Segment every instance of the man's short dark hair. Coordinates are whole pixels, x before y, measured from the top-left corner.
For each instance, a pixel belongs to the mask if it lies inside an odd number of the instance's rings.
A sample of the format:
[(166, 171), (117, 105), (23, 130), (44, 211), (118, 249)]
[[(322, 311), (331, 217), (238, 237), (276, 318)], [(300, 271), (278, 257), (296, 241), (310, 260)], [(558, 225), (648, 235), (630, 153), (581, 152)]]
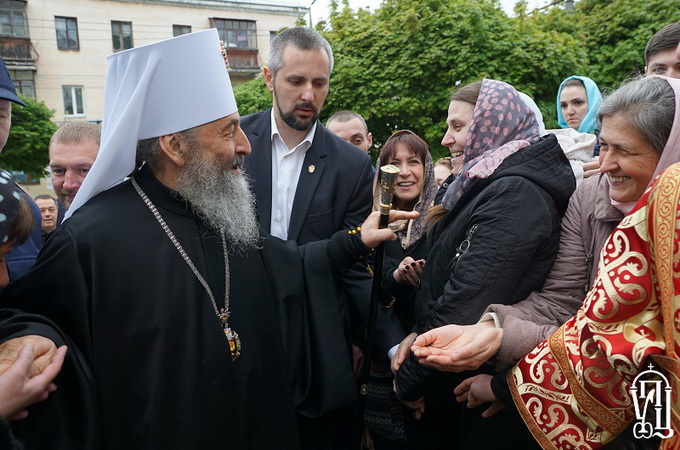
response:
[(52, 200), (55, 204), (56, 207), (57, 205), (57, 200), (51, 196), (47, 194), (39, 194), (41, 195), (37, 195), (34, 199), (35, 201), (40, 200)]
[(327, 120), (326, 124), (327, 128), (332, 122), (347, 122), (352, 120), (357, 119), (362, 123), (366, 135), (368, 135), (368, 130), (367, 125), (363, 117), (359, 114), (355, 112), (348, 110), (343, 110), (335, 113)]
[(648, 64), (651, 57), (660, 52), (672, 48), (676, 48), (680, 42), (680, 22), (675, 22), (666, 26), (656, 33), (648, 42), (645, 49), (645, 63)]
[(334, 59), (332, 50), (327, 40), (313, 29), (306, 27), (293, 27), (285, 30), (275, 36), (270, 43), (269, 58), (269, 68), (274, 76), (284, 64), (283, 57), (284, 50), (289, 44), (299, 49), (308, 51), (313, 50), (325, 51), (329, 59), (329, 71), (331, 74), (334, 66)]

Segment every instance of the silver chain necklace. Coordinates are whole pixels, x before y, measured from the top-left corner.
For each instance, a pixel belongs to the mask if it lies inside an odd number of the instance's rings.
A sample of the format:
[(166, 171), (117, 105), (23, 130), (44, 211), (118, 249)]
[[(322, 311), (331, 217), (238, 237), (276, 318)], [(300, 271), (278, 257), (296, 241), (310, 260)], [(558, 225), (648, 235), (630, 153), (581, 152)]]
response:
[(195, 276), (206, 291), (210, 299), (216, 315), (221, 322), (223, 330), (228, 342), (231, 356), (234, 362), (240, 355), (241, 351), (241, 343), (238, 334), (229, 327), (228, 322), (230, 315), (229, 307), (230, 303), (230, 272), (227, 246), (225, 237), (223, 232), (219, 233), (223, 251), (225, 267), (225, 295), (224, 308), (218, 310), (216, 300), (208, 284), (197, 269), (155, 206), (138, 184), (134, 178), (131, 180), (135, 189), (146, 205), (150, 210), (168, 237), (180, 254)]

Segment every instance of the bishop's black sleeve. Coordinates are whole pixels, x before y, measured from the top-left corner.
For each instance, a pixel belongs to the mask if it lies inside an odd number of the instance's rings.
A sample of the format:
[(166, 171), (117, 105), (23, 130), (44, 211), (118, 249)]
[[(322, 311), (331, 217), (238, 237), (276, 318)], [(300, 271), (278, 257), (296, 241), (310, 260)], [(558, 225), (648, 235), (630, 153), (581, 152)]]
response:
[[(68, 350), (62, 370), (54, 382), (58, 388), (47, 400), (29, 407), (29, 417), (14, 424), (15, 434), (29, 448), (71, 449), (80, 448), (101, 448), (101, 419), (97, 393), (87, 357), (89, 350), (88, 303), (87, 287), (84, 281), (73, 242), (65, 231), (57, 230), (41, 252), (34, 268), (23, 277), (12, 283), (4, 290), (0, 299), (0, 340), (27, 335), (39, 335), (49, 338), (58, 345), (68, 345)], [(65, 333), (65, 327), (69, 328), (69, 333)]]
[(327, 242), (323, 240), (326, 250), (328, 260), (338, 276), (343, 276), (358, 263), (365, 264), (369, 257), (370, 251), (360, 239), (357, 235), (352, 235), (347, 232), (350, 230), (342, 230), (333, 234)]
[(8, 450), (23, 450), (23, 446), (16, 440), (12, 432), (11, 425), (6, 419), (0, 418), (0, 448)]
[[(263, 259), (278, 305), (278, 312), (282, 328), (284, 345), (286, 349), (296, 411), (306, 417), (317, 417), (355, 404), (356, 394), (349, 355), (345, 350), (346, 343), (337, 286), (338, 274), (333, 270), (337, 263), (329, 258), (328, 241), (313, 242), (300, 247), (292, 241), (282, 241), (276, 238), (268, 238), (267, 244), (263, 246)], [(338, 232), (338, 239), (347, 239)], [(335, 242), (342, 247), (342, 242)]]

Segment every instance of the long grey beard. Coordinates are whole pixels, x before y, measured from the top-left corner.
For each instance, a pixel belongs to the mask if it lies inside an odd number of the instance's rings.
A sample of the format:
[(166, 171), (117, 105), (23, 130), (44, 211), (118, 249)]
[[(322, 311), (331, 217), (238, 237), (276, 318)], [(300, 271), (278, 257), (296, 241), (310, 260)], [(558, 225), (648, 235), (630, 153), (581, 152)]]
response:
[[(218, 164), (203, 156), (203, 152), (194, 152), (195, 157), (191, 158), (177, 180), (177, 191), (191, 206), (195, 213), (216, 231), (223, 232), (232, 246), (238, 251), (244, 251), (252, 247), (257, 247), (259, 240), (259, 229), (255, 209), (255, 198), (249, 188), (247, 179), (243, 173), (238, 174), (229, 170), (234, 164), (234, 159), (224, 164)], [(236, 160), (241, 166), (244, 158), (239, 155)]]

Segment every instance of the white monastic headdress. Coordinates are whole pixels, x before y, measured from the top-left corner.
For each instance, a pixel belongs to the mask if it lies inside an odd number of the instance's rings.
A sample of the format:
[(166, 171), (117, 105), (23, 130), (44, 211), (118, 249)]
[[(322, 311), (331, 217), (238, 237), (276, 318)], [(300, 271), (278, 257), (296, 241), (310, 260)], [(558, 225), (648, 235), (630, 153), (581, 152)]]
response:
[(518, 91), (519, 96), (520, 96), (528, 108), (529, 107), (533, 112), (535, 116), (538, 123), (538, 133), (541, 137), (547, 134), (547, 132), (544, 123), (542, 114), (539, 108), (533, 99), (528, 95), (522, 92)]
[(124, 51), (108, 56), (108, 69), (105, 88), (104, 118), (99, 154), (66, 214), (65, 219), (95, 195), (122, 182), (134, 170), (137, 141), (183, 131), (227, 116), (237, 112), (237, 108), (225, 62), (222, 55), (217, 30), (209, 29)]

